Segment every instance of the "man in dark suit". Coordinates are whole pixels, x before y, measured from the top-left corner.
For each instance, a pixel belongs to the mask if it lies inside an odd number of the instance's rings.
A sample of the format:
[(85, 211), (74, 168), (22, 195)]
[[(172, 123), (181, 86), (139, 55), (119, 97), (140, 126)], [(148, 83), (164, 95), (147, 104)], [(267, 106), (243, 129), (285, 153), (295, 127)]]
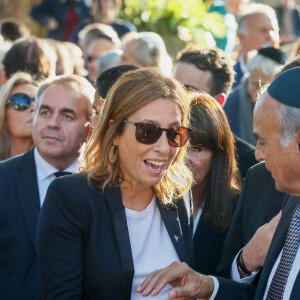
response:
[[(277, 190), (288, 194), (285, 205), (282, 212), (282, 216), (274, 234), (269, 250), (263, 264), (263, 269), (257, 288), (252, 285), (239, 283), (221, 278), (214, 278), (197, 273), (182, 263), (174, 263), (165, 269), (151, 273), (138, 290), (146, 296), (155, 289), (152, 294), (157, 294), (164, 285), (169, 282), (177, 287), (169, 293), (169, 298), (183, 297), (192, 298), (231, 299), (290, 299), (295, 300), (300, 299), (300, 251), (299, 247), (300, 233), (300, 118), (300, 105), (299, 101), (300, 89), (298, 83), (300, 79), (300, 68), (294, 68), (283, 73), (276, 78), (258, 100), (254, 110), (254, 131), (258, 139), (256, 150), (256, 157), (260, 160), (265, 160), (266, 166), (271, 173)], [(241, 271), (253, 272), (258, 270), (257, 261), (262, 259), (246, 253), (241, 260)], [(262, 240), (259, 246), (264, 246)], [(285, 94), (288, 89), (289, 95)]]
[(38, 299), (39, 290), (36, 257), (36, 230), (38, 215), (48, 187), (52, 180), (68, 172), (75, 172), (78, 165), (78, 152), (87, 135), (89, 124), (89, 119), (92, 114), (92, 102), (94, 89), (88, 81), (76, 75), (70, 76), (61, 76), (45, 82), (39, 87), (36, 97), (37, 101), (33, 124), (33, 139), (36, 146), (23, 155), (4, 161), (0, 163), (0, 287), (0, 299), (11, 300), (31, 300)]
[[(174, 77), (185, 86), (194, 90), (201, 91), (208, 93), (216, 99), (222, 107), (224, 106), (232, 86), (234, 78), (234, 74), (232, 61), (228, 58), (222, 50), (216, 49), (205, 49), (194, 46), (188, 47), (178, 54), (178, 61), (174, 69)], [(236, 148), (237, 150), (236, 157), (241, 175), (245, 177), (247, 170), (257, 162), (255, 158), (255, 148), (251, 145), (238, 137), (234, 136)]]
[(283, 202), (286, 195), (280, 192), (275, 189), (275, 183), (270, 172), (266, 169), (264, 161), (249, 169), (246, 176), (235, 213), (229, 229), (223, 249), (223, 252), (218, 269), (217, 275), (232, 279), (231, 274), (232, 264), (234, 259), (237, 254), (251, 239), (255, 234), (258, 228), (271, 221), (272, 218), (279, 213), (283, 205)]

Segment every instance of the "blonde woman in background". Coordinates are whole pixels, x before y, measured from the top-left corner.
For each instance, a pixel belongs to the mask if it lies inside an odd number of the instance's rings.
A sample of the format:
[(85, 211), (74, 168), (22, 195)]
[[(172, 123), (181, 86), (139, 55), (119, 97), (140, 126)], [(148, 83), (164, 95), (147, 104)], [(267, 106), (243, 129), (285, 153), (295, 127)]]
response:
[(34, 98), (38, 86), (38, 82), (34, 80), (32, 76), (27, 73), (21, 72), (17, 72), (3, 85), (0, 91), (0, 160), (4, 160), (17, 155), (24, 153), (33, 146), (32, 133), (31, 134), (32, 128), (33, 112), (35, 108), (35, 102)]

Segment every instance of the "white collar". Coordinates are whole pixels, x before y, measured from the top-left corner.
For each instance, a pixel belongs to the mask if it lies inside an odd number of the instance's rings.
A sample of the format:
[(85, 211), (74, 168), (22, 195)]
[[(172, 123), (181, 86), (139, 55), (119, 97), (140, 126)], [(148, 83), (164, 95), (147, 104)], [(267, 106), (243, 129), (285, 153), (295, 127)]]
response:
[[(34, 148), (34, 157), (36, 165), (37, 175), (38, 179), (42, 181), (51, 176), (55, 176), (52, 174), (58, 171), (58, 170), (50, 164), (41, 156), (36, 148)], [(77, 171), (79, 162), (76, 160), (69, 166), (63, 171), (65, 171), (73, 173), (76, 173)]]

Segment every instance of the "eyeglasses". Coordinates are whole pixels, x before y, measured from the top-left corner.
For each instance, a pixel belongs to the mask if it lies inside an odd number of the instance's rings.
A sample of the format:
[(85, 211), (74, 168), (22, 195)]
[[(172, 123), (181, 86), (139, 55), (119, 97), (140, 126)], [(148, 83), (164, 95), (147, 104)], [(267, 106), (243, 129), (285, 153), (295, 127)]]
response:
[(161, 136), (163, 131), (166, 131), (167, 138), (168, 140), (168, 144), (173, 147), (181, 147), (185, 145), (189, 138), (190, 132), (191, 131), (189, 128), (180, 126), (173, 127), (167, 128), (169, 129), (162, 128), (155, 124), (149, 123), (137, 123), (126, 120), (123, 121), (127, 123), (136, 126), (136, 131), (135, 135), (137, 141), (143, 144), (153, 144), (158, 141)]
[(11, 96), (7, 103), (11, 105), (15, 110), (20, 111), (24, 111), (28, 109), (33, 101), (35, 101), (35, 97), (31, 97), (24, 93), (16, 93)]

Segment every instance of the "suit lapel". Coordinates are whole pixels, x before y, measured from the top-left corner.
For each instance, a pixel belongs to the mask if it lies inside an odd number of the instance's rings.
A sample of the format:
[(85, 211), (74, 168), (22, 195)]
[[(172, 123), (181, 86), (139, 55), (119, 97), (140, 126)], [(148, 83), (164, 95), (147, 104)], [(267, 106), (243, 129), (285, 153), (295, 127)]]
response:
[(299, 201), (299, 198), (295, 198), (290, 196), (289, 197), (283, 210), (282, 216), (280, 221), (278, 225), (273, 238), (266, 258), (262, 273), (257, 290), (255, 297), (255, 299), (262, 299), (264, 294), (269, 277), (274, 264), (283, 247), (287, 233), (290, 222), (294, 212), (296, 206)]
[(124, 299), (130, 299), (131, 295), (131, 291), (132, 283), (134, 272), (134, 267), (131, 248), (127, 223), (125, 212), (125, 209), (122, 202), (122, 198), (120, 188), (114, 187), (115, 188), (110, 188), (105, 191), (105, 197), (107, 205), (111, 212), (113, 225), (114, 230), (120, 257), (122, 266), (122, 277), (123, 291)]
[(189, 264), (189, 257), (186, 249), (181, 227), (179, 219), (178, 211), (178, 207), (174, 204), (164, 205), (163, 206), (157, 198), (156, 203), (158, 207), (163, 221), (169, 235), (177, 253), (179, 257), (180, 261), (185, 262)]
[(25, 225), (27, 228), (35, 253), (36, 253), (36, 233), (38, 217), (40, 209), (40, 205), (38, 188), (36, 170), (34, 158), (33, 153), (33, 149), (32, 149), (24, 155), (22, 160), (20, 164), (17, 169), (15, 176), (17, 182), (18, 198), (20, 207), (23, 214)]
[(206, 216), (208, 212), (204, 209), (201, 215), (194, 237), (193, 237), (195, 253), (196, 253), (195, 258), (199, 259), (196, 264), (198, 265), (202, 265), (202, 261), (206, 259), (208, 257), (211, 246), (212, 245), (219, 234), (218, 230), (210, 223)]

